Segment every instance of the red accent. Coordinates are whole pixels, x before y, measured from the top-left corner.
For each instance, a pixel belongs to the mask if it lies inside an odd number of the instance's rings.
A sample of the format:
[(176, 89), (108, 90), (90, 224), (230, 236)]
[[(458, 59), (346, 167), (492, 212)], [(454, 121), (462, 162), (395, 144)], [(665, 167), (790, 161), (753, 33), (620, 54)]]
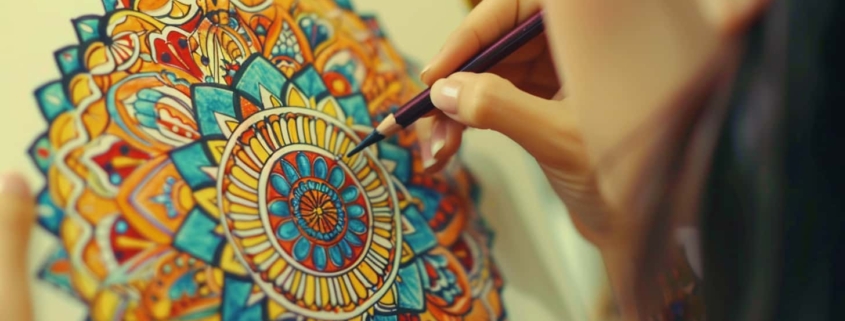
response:
[(117, 167), (112, 164), (113, 159), (117, 157), (125, 157), (143, 160), (149, 160), (149, 155), (140, 150), (135, 148), (123, 141), (118, 141), (111, 145), (109, 149), (103, 153), (92, 158), (92, 160), (104, 170), (109, 175), (116, 173), (122, 178), (128, 177), (138, 166), (136, 165), (132, 165)]
[[(181, 69), (186, 71), (199, 79), (202, 79), (203, 73), (193, 58), (190, 47), (190, 40), (186, 35), (174, 30), (169, 30), (164, 39), (158, 38), (153, 41), (153, 45), (156, 55), (155, 59), (159, 63)], [(180, 41), (181, 39), (186, 46), (180, 47)]]
[(429, 225), (436, 231), (440, 231), (448, 227), (450, 222), (454, 219), (458, 212), (458, 204), (461, 200), (455, 194), (447, 194), (441, 201), (435, 214), (429, 222)]
[(109, 244), (113, 246), (112, 250), (116, 259), (119, 264), (122, 264), (143, 251), (145, 249), (139, 248), (122, 249), (117, 246), (121, 243), (116, 241), (119, 238), (126, 238), (143, 240), (147, 239), (139, 233), (129, 222), (123, 221), (127, 226), (127, 230), (121, 234), (116, 231), (117, 222), (121, 222), (121, 220), (116, 220), (111, 229)]
[(72, 267), (69, 261), (65, 259), (63, 260), (57, 261), (52, 264), (49, 268), (50, 271), (57, 274), (66, 273), (70, 272)]
[(202, 10), (200, 10), (189, 21), (179, 27), (187, 31), (194, 31), (198, 29), (198, 25), (202, 20)]
[(475, 259), (471, 249), (468, 245), (466, 241), (465, 237), (459, 237), (455, 243), (451, 246), (450, 250), (455, 256), (464, 268), (465, 270), (470, 271), (473, 267), (475, 263)]
[(406, 313), (402, 314), (399, 314), (398, 317), (398, 321), (421, 321), (420, 317), (417, 315), (415, 314)]
[(41, 147), (39, 148), (38, 148), (36, 152), (38, 156), (42, 158), (46, 158), (50, 156), (49, 151), (45, 148)]
[(241, 97), (240, 97), (239, 103), (240, 102), (241, 113), (244, 120), (245, 119), (254, 114), (260, 111), (260, 109), (256, 106), (249, 100), (245, 98)]
[(428, 276), (429, 281), (429, 285), (433, 287), (436, 286), (437, 281), (439, 277), (437, 272), (433, 266), (427, 262), (424, 263), (424, 264), (426, 272)]
[(328, 72), (323, 75), (323, 79), (325, 83), (328, 87), (330, 92), (335, 96), (343, 96), (351, 94), (351, 85), (347, 79), (341, 74), (336, 72)]
[(265, 35), (260, 35), (256, 33), (256, 37), (259, 43), (263, 46), (266, 41), (266, 34), (269, 34), (271, 29), (272, 21), (266, 17), (262, 16), (256, 16), (251, 18), (248, 24), (251, 30), (257, 30), (260, 25), (265, 31)]

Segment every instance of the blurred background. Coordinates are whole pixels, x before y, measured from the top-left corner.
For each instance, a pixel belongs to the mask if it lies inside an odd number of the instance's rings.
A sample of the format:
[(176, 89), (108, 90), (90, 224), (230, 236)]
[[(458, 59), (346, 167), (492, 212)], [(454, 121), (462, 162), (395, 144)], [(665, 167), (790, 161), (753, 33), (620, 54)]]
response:
[[(554, 194), (533, 159), (516, 144), (501, 135), (488, 131), (472, 131), (467, 132), (461, 157), (473, 171), (482, 185), (483, 203), (481, 210), (496, 233), (494, 253), (506, 280), (504, 299), (511, 320), (593, 320), (606, 283), (603, 266), (596, 250), (580, 237), (572, 225), (565, 208)], [(39, 113), (32, 94), (36, 87), (59, 76), (53, 57), (53, 51), (76, 41), (70, 20), (86, 14), (102, 14), (101, 0), (48, 1), (20, 2), (5, 0), (0, 3), (0, 43), (5, 44), (0, 61), (0, 95), (5, 99), (0, 109), (0, 148), (4, 151), (0, 163), (0, 170), (21, 170), (29, 176), (34, 187), (40, 188), (44, 182), (30, 162), (25, 153), (38, 132), (46, 126)], [(443, 41), (469, 11), (471, 0), (352, 0), (358, 12), (375, 13), (394, 44), (411, 59), (423, 64), (438, 51)], [(35, 270), (56, 244), (42, 231), (37, 228), (33, 235), (31, 256), (29, 260), (37, 320), (83, 320), (83, 306), (57, 290), (35, 279)]]

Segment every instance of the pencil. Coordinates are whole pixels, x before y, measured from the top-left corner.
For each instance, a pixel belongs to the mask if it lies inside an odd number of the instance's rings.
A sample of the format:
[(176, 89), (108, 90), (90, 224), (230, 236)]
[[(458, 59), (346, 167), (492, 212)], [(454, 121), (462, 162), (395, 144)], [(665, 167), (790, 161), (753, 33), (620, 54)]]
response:
[[(533, 39), (544, 31), (542, 12), (537, 12), (490, 46), (481, 51), (460, 67), (456, 72), (469, 72), (478, 73), (486, 71)], [(357, 146), (347, 153), (347, 157), (351, 156), (408, 127), (435, 108), (431, 100), (429, 88), (419, 94), (394, 113), (389, 115)]]

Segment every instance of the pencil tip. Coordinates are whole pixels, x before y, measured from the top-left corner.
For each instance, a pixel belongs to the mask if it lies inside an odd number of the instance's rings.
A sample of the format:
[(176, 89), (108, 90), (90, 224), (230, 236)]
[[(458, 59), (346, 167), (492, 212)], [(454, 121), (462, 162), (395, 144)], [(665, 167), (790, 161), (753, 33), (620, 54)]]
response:
[(350, 157), (358, 153), (368, 147), (380, 141), (385, 138), (385, 137), (376, 130), (373, 130), (369, 135), (362, 140), (362, 142), (345, 155), (346, 157)]

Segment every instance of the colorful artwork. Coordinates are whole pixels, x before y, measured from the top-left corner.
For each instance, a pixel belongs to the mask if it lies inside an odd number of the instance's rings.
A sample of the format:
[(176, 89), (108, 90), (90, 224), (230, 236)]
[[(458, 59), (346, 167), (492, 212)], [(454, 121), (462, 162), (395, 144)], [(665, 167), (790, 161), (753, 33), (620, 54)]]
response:
[(475, 209), (479, 190), (470, 174), (458, 164), (437, 175), (423, 174), (418, 143), (410, 130), (352, 157), (343, 156), (383, 118), (422, 89), (415, 77), (419, 71), (394, 49), (373, 17), (357, 14), (347, 0), (104, 0), (105, 16), (86, 16), (72, 21), (80, 43), (57, 51), (55, 57), (63, 78), (39, 88), (35, 95), (49, 127), (32, 145), (30, 155), (48, 181), (38, 198), (40, 225), (57, 237), (61, 245), (41, 269), (41, 278), (88, 305), (91, 320), (498, 320), (506, 318), (499, 298), (503, 283), (490, 255), (492, 235)]

